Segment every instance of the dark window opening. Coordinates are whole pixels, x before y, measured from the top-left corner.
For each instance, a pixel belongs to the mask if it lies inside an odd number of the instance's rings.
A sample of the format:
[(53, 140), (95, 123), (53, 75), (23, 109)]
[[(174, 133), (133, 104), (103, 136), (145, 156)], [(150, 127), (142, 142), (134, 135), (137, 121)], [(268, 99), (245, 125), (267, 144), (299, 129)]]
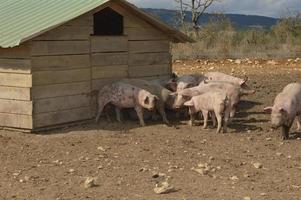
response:
[(123, 16), (118, 13), (112, 9), (110, 8), (105, 8), (99, 12), (94, 14), (94, 35), (103, 36), (114, 36), (123, 35)]

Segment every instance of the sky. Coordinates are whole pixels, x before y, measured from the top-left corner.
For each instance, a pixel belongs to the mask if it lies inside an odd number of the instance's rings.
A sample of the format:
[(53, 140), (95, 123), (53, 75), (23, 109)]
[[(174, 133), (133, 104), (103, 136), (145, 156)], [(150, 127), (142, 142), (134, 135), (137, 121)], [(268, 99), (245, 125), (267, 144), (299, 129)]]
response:
[[(218, 12), (238, 14), (257, 15), (275, 17), (282, 17), (288, 15), (288, 13), (297, 11), (301, 11), (301, 0), (218, 0), (221, 2), (217, 2), (207, 11), (212, 12)], [(176, 5), (173, 0), (127, 0), (133, 3), (139, 7), (146, 8), (158, 8), (175, 9)]]

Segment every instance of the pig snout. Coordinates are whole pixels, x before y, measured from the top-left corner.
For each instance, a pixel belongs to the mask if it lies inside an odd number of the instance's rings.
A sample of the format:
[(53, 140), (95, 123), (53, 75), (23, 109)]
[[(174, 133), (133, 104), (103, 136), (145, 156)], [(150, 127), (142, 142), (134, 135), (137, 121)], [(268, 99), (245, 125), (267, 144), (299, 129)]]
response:
[(149, 95), (145, 96), (143, 103), (143, 107), (149, 110), (154, 110), (156, 108), (156, 104), (158, 101), (158, 97), (157, 97), (153, 95)]
[(272, 114), (271, 117), (271, 127), (274, 129), (276, 129), (282, 126), (283, 125), (285, 120), (283, 115), (280, 113), (275, 113), (277, 114)]
[(175, 102), (173, 106), (174, 109), (178, 109), (182, 107), (186, 101), (185, 100), (184, 96), (178, 94), (175, 99)]

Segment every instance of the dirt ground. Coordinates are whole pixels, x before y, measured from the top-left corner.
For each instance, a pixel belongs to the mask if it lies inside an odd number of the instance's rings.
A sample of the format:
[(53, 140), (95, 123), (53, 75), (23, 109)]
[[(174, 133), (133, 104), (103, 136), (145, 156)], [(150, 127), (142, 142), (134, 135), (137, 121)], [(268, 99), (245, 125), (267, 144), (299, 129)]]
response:
[[(154, 200), (158, 199), (171, 200), (200, 200), (204, 199), (217, 200), (301, 200), (301, 133), (295, 133), (292, 129), (291, 140), (283, 142), (280, 138), (279, 131), (274, 132), (270, 130), (269, 121), (269, 116), (262, 112), (263, 108), (271, 104), (276, 94), (288, 83), (301, 80), (301, 60), (269, 61), (239, 60), (235, 62), (231, 60), (217, 61), (195, 60), (193, 61), (176, 61), (173, 70), (181, 74), (200, 73), (207, 71), (220, 71), (230, 73), (239, 76), (247, 75), (251, 86), (257, 90), (256, 94), (245, 98), (239, 105), (240, 109), (232, 123), (227, 134), (216, 134), (214, 129), (202, 130), (199, 126), (189, 127), (185, 118), (180, 123), (174, 121), (175, 127), (168, 127), (158, 122), (147, 122), (147, 127), (140, 128), (136, 121), (127, 121), (123, 124), (116, 123), (109, 123), (104, 120), (99, 124), (91, 124), (64, 129), (36, 135), (5, 131), (0, 131), (0, 199), (41, 200), (73, 200), (77, 199), (108, 200)], [(177, 191), (167, 194), (154, 194), (155, 183), (165, 178), (152, 176), (159, 173), (163, 173), (168, 177), (168, 181)], [(83, 184), (87, 177), (96, 177), (96, 187), (85, 189)], [(204, 175), (192, 170), (192, 167), (203, 171)], [(204, 170), (202, 164), (208, 167)]]

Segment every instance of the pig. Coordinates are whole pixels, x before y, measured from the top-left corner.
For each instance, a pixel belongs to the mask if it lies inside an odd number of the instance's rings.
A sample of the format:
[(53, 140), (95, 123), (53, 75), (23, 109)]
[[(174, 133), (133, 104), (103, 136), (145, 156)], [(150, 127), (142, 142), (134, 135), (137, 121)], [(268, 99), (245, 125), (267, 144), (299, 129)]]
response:
[(180, 77), (177, 78), (177, 87), (176, 92), (178, 92), (187, 88), (189, 88), (199, 85), (199, 83), (206, 79), (206, 77), (202, 75), (199, 75), (195, 74), (193, 75), (184, 75)]
[(218, 81), (223, 81), (230, 82), (234, 84), (236, 84), (244, 88), (248, 88), (247, 84), (245, 83), (248, 81), (248, 77), (246, 77), (243, 79), (239, 78), (229, 75), (219, 72), (209, 72), (204, 75), (209, 79), (207, 80)]
[(143, 108), (150, 110), (155, 110), (156, 104), (158, 97), (145, 90), (129, 84), (118, 82), (112, 84), (104, 86), (99, 92), (98, 97), (98, 113), (96, 117), (96, 123), (98, 122), (105, 105), (109, 103), (115, 106), (116, 113), (117, 119), (119, 122), (121, 121), (120, 116), (120, 109), (125, 108), (135, 108), (136, 111), (139, 118), (140, 124), (142, 126), (146, 126), (143, 117)]
[(231, 104), (231, 112), (230, 117), (233, 118), (235, 114), (236, 110), (236, 106), (240, 100), (241, 96), (245, 95), (252, 94), (256, 91), (252, 90), (246, 90), (241, 88), (235, 84), (229, 82), (217, 81), (203, 81), (197, 86), (192, 88), (188, 88), (181, 91), (173, 94), (173, 95), (177, 96), (175, 98), (174, 106), (175, 108), (179, 108), (184, 105), (185, 102), (190, 100), (191, 98), (195, 96), (200, 95), (209, 91), (215, 90), (217, 89), (224, 90), (230, 100)]
[(285, 87), (281, 93), (277, 95), (274, 101), (274, 105), (272, 107), (268, 107), (264, 108), (264, 111), (271, 114), (271, 124), (273, 128), (277, 128), (282, 127), (282, 138), (285, 140), (289, 139), (289, 131), (296, 117), (297, 125), (297, 129), (300, 130), (301, 126), (301, 84), (297, 83), (291, 83)]
[(162, 117), (164, 123), (168, 125), (170, 124), (168, 119), (167, 119), (165, 111), (165, 107), (171, 108), (173, 107), (173, 103), (174, 101), (172, 96), (170, 95), (172, 92), (165, 88), (157, 84), (152, 82), (153, 81), (149, 81), (138, 79), (124, 79), (120, 81), (127, 84), (133, 85), (140, 88), (145, 90), (158, 97), (158, 101), (156, 101), (156, 106), (157, 110)]
[(213, 112), (215, 117), (217, 118), (218, 127), (217, 128), (217, 133), (221, 133), (222, 124), (223, 126), (223, 132), (226, 133), (227, 131), (227, 125), (230, 113), (230, 102), (228, 98), (226, 93), (221, 90), (214, 90), (216, 91), (207, 92), (201, 95), (192, 97), (193, 98), (189, 101), (185, 102), (184, 105), (189, 107), (189, 112), (191, 117), (190, 119), (190, 123), (192, 126), (193, 122), (193, 115), (196, 113), (201, 111), (203, 115), (204, 119), (204, 124), (203, 128), (205, 129), (207, 128), (208, 120), (208, 116), (209, 112)]
[(171, 91), (176, 91), (177, 87), (177, 80), (178, 76), (174, 73), (172, 73), (171, 77), (155, 79), (156, 80), (151, 80), (150, 82), (154, 84), (159, 85)]

